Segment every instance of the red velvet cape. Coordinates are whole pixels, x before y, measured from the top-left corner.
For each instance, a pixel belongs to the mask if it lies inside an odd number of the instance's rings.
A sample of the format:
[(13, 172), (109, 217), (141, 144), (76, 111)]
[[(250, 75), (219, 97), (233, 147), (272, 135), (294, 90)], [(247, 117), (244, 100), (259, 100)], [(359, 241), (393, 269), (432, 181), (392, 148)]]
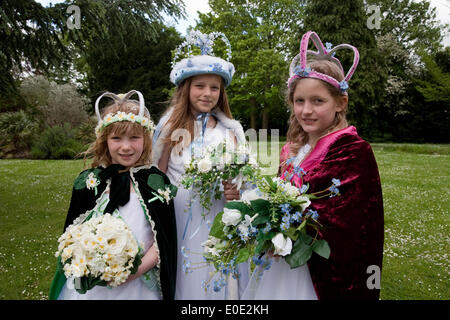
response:
[[(378, 169), (373, 152), (369, 144), (358, 136), (355, 127), (351, 126), (330, 134), (320, 139), (315, 147), (299, 166), (307, 172), (303, 177), (303, 183), (310, 184), (307, 193), (311, 193), (323, 190), (331, 186), (333, 178), (340, 179), (341, 183), (339, 187), (340, 195), (331, 198), (327, 197), (311, 201), (310, 209), (317, 210), (319, 217), (319, 221), (325, 228), (319, 233), (328, 243), (331, 249), (331, 254), (328, 260), (314, 253), (308, 263), (309, 269), (318, 299), (379, 299), (380, 290), (375, 288), (369, 289), (367, 282), (368, 278), (370, 285), (374, 283), (370, 278), (375, 271), (367, 271), (368, 267), (373, 265), (378, 266), (381, 274), (384, 234), (384, 219), (381, 184)], [(288, 158), (289, 150), (289, 142), (283, 147), (280, 157), (281, 164)], [(291, 181), (300, 187), (302, 181), (296, 177)], [(281, 169), (281, 176), (285, 174), (290, 167), (286, 166)]]

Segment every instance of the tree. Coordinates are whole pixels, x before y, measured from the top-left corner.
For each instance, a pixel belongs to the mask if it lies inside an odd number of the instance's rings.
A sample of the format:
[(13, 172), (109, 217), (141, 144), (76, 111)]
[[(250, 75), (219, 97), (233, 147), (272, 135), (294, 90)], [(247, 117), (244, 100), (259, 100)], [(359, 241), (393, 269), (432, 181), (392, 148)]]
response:
[(23, 157), (27, 155), (31, 147), (34, 137), (38, 134), (39, 124), (33, 117), (21, 110), (16, 112), (5, 112), (0, 114), (0, 157)]
[(424, 102), (419, 105), (415, 104), (414, 122), (417, 124), (415, 131), (423, 140), (433, 142), (449, 142), (450, 130), (448, 124), (450, 121), (450, 73), (448, 69), (450, 58), (450, 46), (439, 52), (434, 55), (430, 55), (423, 51), (419, 53), (425, 66), (424, 75), (415, 79), (415, 89), (422, 95)]
[[(427, 73), (427, 80), (416, 79), (417, 84), (416, 88), (423, 96), (427, 102), (436, 102), (441, 103), (448, 108), (450, 105), (450, 73), (443, 71), (432, 57), (424, 52), (421, 52), (421, 57), (423, 62), (424, 62)], [(450, 59), (450, 50), (446, 50), (447, 59), (446, 64), (448, 64)], [(450, 49), (448, 46), (447, 49)]]
[[(145, 39), (150, 39), (156, 35), (155, 30), (146, 28), (142, 29), (140, 27), (149, 21), (163, 21), (161, 12), (178, 17), (183, 16), (184, 5), (181, 0), (152, 0), (140, 1), (118, 0), (113, 1), (103, 0), (92, 1), (88, 0), (72, 0), (47, 8), (32, 0), (2, 0), (0, 6), (0, 95), (14, 93), (16, 86), (15, 73), (21, 73), (25, 70), (44, 75), (49, 69), (59, 66), (63, 69), (67, 67), (72, 57), (72, 48), (66, 46), (65, 39), (71, 42), (83, 53), (84, 49), (109, 33), (116, 33), (122, 43), (127, 36), (123, 30), (133, 28)], [(66, 12), (70, 4), (80, 7), (81, 19), (80, 29), (71, 29), (67, 21), (71, 15)]]
[(441, 31), (448, 30), (448, 25), (440, 25), (436, 17), (436, 8), (431, 7), (429, 0), (416, 1), (408, 0), (366, 0), (366, 6), (374, 5), (378, 7), (382, 16), (380, 21), (379, 28), (372, 29), (376, 36), (392, 35), (397, 42), (403, 45), (405, 49), (414, 53), (421, 48), (427, 52), (436, 52), (440, 49), (443, 36)]
[[(427, 101), (418, 90), (416, 79), (423, 79), (423, 74), (428, 74), (427, 70), (423, 70), (424, 64), (420, 62), (422, 55), (436, 55), (436, 60), (440, 51), (443, 31), (448, 29), (448, 25), (440, 25), (436, 18), (436, 9), (431, 7), (429, 1), (393, 0), (366, 0), (367, 7), (374, 4), (379, 9), (381, 21), (377, 28), (372, 29), (376, 36), (382, 63), (388, 75), (386, 85), (386, 89), (382, 98), (382, 107), (377, 110), (377, 121), (379, 125), (379, 130), (385, 134), (385, 138), (392, 138), (398, 141), (434, 141), (443, 134), (439, 134), (434, 138), (429, 136), (431, 132), (442, 132), (442, 130), (437, 130), (439, 117), (446, 118), (445, 114), (440, 113), (442, 106), (437, 106), (429, 100)], [(423, 132), (427, 124), (431, 124), (437, 128)]]
[[(85, 57), (89, 72), (87, 76), (89, 85), (89, 96), (96, 100), (99, 93), (106, 90), (117, 93), (124, 93), (133, 89), (141, 91), (144, 96), (146, 105), (155, 119), (165, 110), (164, 102), (168, 100), (168, 92), (167, 88), (171, 87), (169, 76), (171, 68), (171, 52), (181, 41), (181, 37), (173, 27), (166, 27), (162, 24), (148, 22), (141, 27), (157, 31), (154, 38), (145, 40), (140, 34), (131, 28), (125, 31), (127, 36), (122, 44), (119, 36), (113, 32), (107, 35), (106, 38), (86, 47), (86, 53)], [(109, 49), (111, 45), (113, 49)]]
[(16, 93), (16, 75), (26, 71), (38, 70), (40, 72), (48, 69), (50, 65), (58, 65), (65, 60), (66, 49), (59, 37), (59, 31), (63, 28), (62, 21), (54, 20), (49, 11), (40, 4), (29, 0), (1, 0), (0, 6), (0, 95), (6, 95)]
[[(66, 10), (70, 4), (79, 7), (81, 16), (80, 28), (72, 28), (67, 24), (64, 25), (63, 33), (71, 43), (73, 43), (82, 53), (92, 45), (100, 41), (110, 38), (110, 34), (115, 34), (119, 44), (125, 45), (130, 30), (138, 34), (143, 40), (155, 40), (158, 33), (157, 28), (147, 28), (149, 22), (162, 22), (163, 18), (162, 13), (172, 16), (176, 19), (184, 16), (184, 4), (182, 0), (145, 0), (141, 1), (119, 0), (112, 1), (104, 0), (67, 0), (62, 4), (58, 4), (48, 9), (61, 20), (67, 21), (68, 17)], [(119, 47), (112, 45), (108, 48), (117, 54), (121, 51), (114, 51)]]
[(39, 114), (35, 114), (35, 118), (42, 120), (41, 128), (60, 126), (67, 124), (72, 128), (78, 127), (88, 119), (87, 108), (88, 100), (77, 91), (74, 85), (66, 83), (64, 84), (58, 84), (45, 78), (43, 75), (31, 76), (25, 79), (21, 84), (19, 88), (20, 94), (24, 99), (30, 110), (36, 110)]
[(411, 112), (410, 108), (411, 102), (408, 93), (413, 84), (413, 79), (412, 75), (417, 72), (417, 66), (411, 62), (410, 53), (402, 44), (398, 42), (391, 33), (386, 35), (378, 36), (377, 41), (378, 49), (383, 61), (383, 68), (388, 72), (385, 89), (382, 98), (382, 103), (383, 107), (378, 109), (378, 115), (377, 120), (378, 124), (378, 128), (382, 134), (383, 138), (388, 140), (392, 138), (399, 139), (401, 135), (404, 116)]
[(263, 128), (276, 127), (286, 131), (288, 115), (284, 97), (288, 75), (288, 67), (290, 60), (289, 49), (292, 45), (294, 33), (291, 31), (298, 29), (303, 15), (303, 8), (299, 1), (287, 0), (280, 1), (232, 0), (210, 0), (211, 13), (199, 14), (198, 28), (203, 32), (222, 31), (228, 38), (232, 46), (233, 54), (232, 62), (235, 66), (236, 70), (232, 83), (227, 91), (230, 97), (230, 104), (234, 115), (243, 118), (244, 122), (252, 128)]

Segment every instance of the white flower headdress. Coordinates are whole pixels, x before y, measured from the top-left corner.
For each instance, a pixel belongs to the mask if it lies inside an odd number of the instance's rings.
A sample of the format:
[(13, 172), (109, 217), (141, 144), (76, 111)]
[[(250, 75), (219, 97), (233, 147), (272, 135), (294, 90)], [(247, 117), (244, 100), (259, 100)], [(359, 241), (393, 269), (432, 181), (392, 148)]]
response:
[[(133, 122), (134, 123), (138, 123), (153, 134), (155, 127), (153, 122), (150, 117), (145, 116), (145, 110), (149, 115), (149, 113), (144, 103), (144, 99), (142, 93), (136, 90), (132, 90), (125, 94), (121, 94), (117, 95), (113, 93), (109, 92), (104, 93), (98, 97), (95, 103), (95, 110), (98, 120), (98, 124), (95, 130), (97, 137), (101, 131), (109, 125), (116, 122), (125, 121)], [(112, 99), (116, 102), (120, 104), (128, 100), (133, 94), (137, 94), (139, 98), (139, 111), (137, 115), (131, 112), (127, 113), (120, 111), (114, 114), (109, 113), (102, 118), (99, 109), (99, 101), (104, 97), (108, 97)], [(134, 99), (129, 101), (135, 101)]]
[[(177, 48), (172, 64), (173, 68), (170, 75), (170, 81), (178, 86), (184, 79), (201, 74), (215, 74), (221, 76), (224, 80), (226, 87), (230, 84), (235, 71), (234, 65), (230, 62), (231, 56), (231, 46), (226, 36), (220, 32), (215, 32), (208, 34), (204, 34), (198, 31), (192, 30), (187, 36), (185, 41)], [(214, 56), (212, 47), (216, 38), (220, 37), (227, 46), (227, 60)], [(201, 55), (192, 56), (192, 45), (199, 47), (201, 51)], [(182, 51), (186, 46), (188, 57), (176, 62)]]

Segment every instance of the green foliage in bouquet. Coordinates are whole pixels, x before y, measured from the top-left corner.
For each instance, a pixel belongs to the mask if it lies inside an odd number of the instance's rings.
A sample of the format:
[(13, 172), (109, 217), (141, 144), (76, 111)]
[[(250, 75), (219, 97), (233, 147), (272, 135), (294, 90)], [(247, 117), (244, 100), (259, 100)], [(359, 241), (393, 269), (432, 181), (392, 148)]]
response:
[[(327, 242), (319, 237), (319, 230), (323, 227), (318, 221), (318, 213), (308, 208), (312, 200), (328, 196), (332, 197), (339, 194), (337, 187), (341, 182), (334, 178), (331, 186), (325, 190), (312, 194), (306, 194), (308, 187), (304, 186), (300, 190), (288, 181), (278, 178), (258, 177), (256, 189), (244, 191), (240, 201), (233, 201), (226, 204), (223, 212), (217, 215), (211, 227), (208, 240), (202, 244), (204, 248), (204, 257), (206, 262), (213, 265), (221, 279), (214, 282), (214, 290), (217, 291), (226, 284), (226, 276), (231, 273), (234, 277), (238, 276), (237, 266), (252, 257), (258, 261), (265, 254), (282, 256), (292, 269), (306, 264), (311, 257), (313, 252), (327, 259), (330, 254), (330, 248)], [(205, 290), (208, 285), (204, 285)]]

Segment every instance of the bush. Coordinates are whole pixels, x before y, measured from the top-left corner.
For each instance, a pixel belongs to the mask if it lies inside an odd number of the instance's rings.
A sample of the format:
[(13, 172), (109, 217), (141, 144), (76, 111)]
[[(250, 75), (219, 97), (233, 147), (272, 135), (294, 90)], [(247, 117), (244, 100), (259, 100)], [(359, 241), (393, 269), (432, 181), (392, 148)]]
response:
[(56, 126), (62, 126), (66, 123), (70, 124), (72, 128), (76, 127), (88, 120), (88, 115), (87, 110), (89, 100), (85, 97), (78, 93), (75, 86), (71, 84), (58, 84), (48, 80), (43, 76), (40, 75), (27, 78), (22, 82), (20, 89), (20, 93), (27, 103), (39, 109), (42, 114), (47, 125), (51, 127)]
[(31, 152), (33, 158), (40, 159), (72, 159), (85, 150), (85, 146), (79, 142), (74, 137), (74, 131), (67, 122), (64, 126), (56, 126), (48, 128), (39, 138), (33, 146)]
[(0, 157), (5, 157), (9, 156), (18, 157), (23, 157), (29, 152), (33, 139), (37, 132), (39, 126), (37, 121), (31, 116), (26, 113), (22, 110), (15, 112), (7, 112), (0, 114)]
[(96, 137), (95, 133), (95, 129), (98, 123), (97, 117), (95, 116), (91, 116), (93, 117), (89, 117), (87, 121), (86, 121), (77, 128), (75, 130), (75, 138), (79, 141), (85, 145), (89, 145), (93, 142), (95, 141)]

